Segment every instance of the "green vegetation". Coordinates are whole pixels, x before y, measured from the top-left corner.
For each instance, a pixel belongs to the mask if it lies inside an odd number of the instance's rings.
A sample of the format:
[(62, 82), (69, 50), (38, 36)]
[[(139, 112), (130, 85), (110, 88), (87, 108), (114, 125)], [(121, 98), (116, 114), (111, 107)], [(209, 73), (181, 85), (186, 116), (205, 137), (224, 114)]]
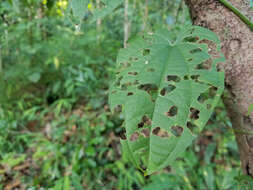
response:
[[(186, 142), (191, 145), (169, 166), (149, 176), (144, 176), (129, 160), (129, 154), (121, 150), (120, 137), (124, 138), (124, 130), (121, 126), (124, 122), (125, 113), (111, 112), (108, 101), (109, 87), (114, 79), (115, 73), (119, 71), (116, 65), (117, 54), (123, 46), (124, 36), (124, 24), (130, 22), (129, 43), (129, 49), (121, 49), (118, 63), (127, 58), (127, 52), (137, 53), (131, 45), (144, 47), (144, 40), (139, 37), (146, 34), (173, 28), (172, 36), (166, 31), (166, 39), (175, 39), (175, 33), (188, 30), (182, 27), (191, 23), (187, 8), (180, 0), (162, 1), (129, 0), (128, 19), (124, 15), (124, 1), (101, 0), (99, 6), (95, 0), (54, 0), (5, 0), (0, 2), (0, 190), (24, 189), (31, 190), (89, 190), (186, 189), (251, 189), (248, 177), (243, 175), (240, 168), (239, 155), (229, 119), (221, 102), (210, 102), (211, 107), (207, 114), (208, 118), (203, 119), (203, 123), (207, 123), (204, 129), (193, 142)], [(219, 97), (223, 89), (221, 80), (214, 81), (213, 86), (217, 87)], [(195, 47), (196, 40), (195, 36), (186, 39)], [(204, 58), (209, 55), (204, 45), (198, 44), (204, 51)], [(213, 95), (213, 91), (200, 97), (208, 101), (209, 95)], [(209, 76), (220, 72), (211, 71)], [(210, 33), (215, 39), (215, 44), (217, 39), (214, 34)], [(164, 59), (161, 55), (157, 52), (160, 59)], [(154, 98), (158, 93), (152, 92)], [(143, 42), (136, 44), (139, 39)], [(146, 55), (150, 60), (155, 59)], [(206, 87), (200, 90), (205, 92)], [(151, 117), (151, 112), (146, 114)], [(172, 67), (174, 62), (170, 61)], [(144, 55), (140, 55), (141, 60)]]

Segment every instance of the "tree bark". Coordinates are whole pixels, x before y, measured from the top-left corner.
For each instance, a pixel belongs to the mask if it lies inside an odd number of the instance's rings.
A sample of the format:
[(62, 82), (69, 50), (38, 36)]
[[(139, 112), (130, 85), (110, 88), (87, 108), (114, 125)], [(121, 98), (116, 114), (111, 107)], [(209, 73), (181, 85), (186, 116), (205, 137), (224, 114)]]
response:
[[(223, 52), (227, 60), (225, 64), (220, 64), (219, 67), (225, 70), (226, 78), (226, 88), (229, 93), (229, 96), (223, 98), (227, 109), (227, 111), (232, 123), (240, 155), (241, 163), (244, 173), (252, 177), (253, 177), (253, 113), (249, 117), (247, 114), (248, 108), (253, 102), (253, 33), (246, 24), (241, 21), (231, 10), (229, 10), (216, 0), (185, 0), (186, 4), (189, 6), (192, 19), (194, 24), (206, 27), (215, 32), (220, 38)], [(249, 18), (253, 21), (253, 12), (249, 7), (249, 0), (230, 0), (230, 2)]]

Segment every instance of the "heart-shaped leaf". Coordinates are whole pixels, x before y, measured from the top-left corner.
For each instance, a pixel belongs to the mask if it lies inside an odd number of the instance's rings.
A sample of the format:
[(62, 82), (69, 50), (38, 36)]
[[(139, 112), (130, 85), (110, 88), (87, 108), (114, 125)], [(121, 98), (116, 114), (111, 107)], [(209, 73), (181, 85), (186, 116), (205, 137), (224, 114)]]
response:
[(178, 32), (177, 38), (172, 32), (165, 30), (156, 33), (143, 36), (130, 43), (129, 47), (120, 51), (117, 62), (118, 68), (118, 73), (115, 81), (110, 89), (109, 103), (112, 110), (121, 105), (125, 119), (124, 126), (126, 132), (125, 136), (126, 138), (122, 140), (123, 150), (129, 159), (140, 169), (146, 169), (145, 173), (148, 175), (169, 165), (191, 144), (193, 140), (201, 131), (210, 117), (224, 89), (224, 72), (218, 72), (216, 66), (218, 62), (224, 61), (224, 57), (220, 51), (220, 42), (216, 35), (212, 32), (206, 29), (195, 26), (188, 26)]

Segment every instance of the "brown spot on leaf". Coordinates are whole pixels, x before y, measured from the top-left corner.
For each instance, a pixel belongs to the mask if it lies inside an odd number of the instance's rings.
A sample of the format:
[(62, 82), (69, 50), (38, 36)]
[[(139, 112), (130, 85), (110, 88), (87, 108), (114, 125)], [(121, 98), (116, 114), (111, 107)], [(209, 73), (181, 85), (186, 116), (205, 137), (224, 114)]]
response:
[(147, 72), (154, 72), (156, 70), (153, 68), (149, 68), (148, 67)]
[(168, 138), (170, 136), (168, 132), (164, 130), (159, 127), (155, 127), (157, 128), (153, 129), (152, 134), (163, 138)]
[(134, 75), (134, 76), (138, 74), (137, 72), (128, 72), (129, 75)]
[(150, 130), (147, 128), (143, 129), (141, 132), (144, 136), (146, 138), (148, 138), (150, 135)]
[(136, 141), (139, 137), (139, 133), (137, 132), (135, 132), (131, 135), (130, 140), (131, 141)]

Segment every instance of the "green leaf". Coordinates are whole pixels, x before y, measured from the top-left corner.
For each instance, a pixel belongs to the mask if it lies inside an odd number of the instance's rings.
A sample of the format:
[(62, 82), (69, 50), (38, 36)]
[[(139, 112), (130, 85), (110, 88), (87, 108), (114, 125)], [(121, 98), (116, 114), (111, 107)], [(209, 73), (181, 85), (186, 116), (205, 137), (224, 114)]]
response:
[[(120, 51), (117, 59), (118, 73), (115, 80), (110, 89), (109, 102), (112, 111), (121, 105), (125, 120), (124, 125), (126, 132), (126, 139), (122, 139), (123, 150), (128, 158), (140, 169), (143, 164), (146, 169), (145, 173), (150, 174), (172, 164), (175, 159), (180, 156), (201, 131), (210, 117), (224, 89), (224, 73), (217, 71), (216, 64), (225, 60), (220, 50), (220, 43), (218, 37), (212, 32), (206, 29), (196, 26), (187, 26), (179, 32), (176, 39), (173, 38), (174, 34), (166, 30), (160, 31), (154, 34), (145, 35), (130, 43), (129, 48)], [(217, 47), (215, 57), (210, 54), (208, 45), (206, 43), (208, 39), (212, 45)]]
[(73, 15), (81, 20), (84, 16), (86, 9), (87, 11), (88, 2), (89, 4), (88, 0), (72, 0), (71, 2), (71, 6), (73, 13)]
[(250, 115), (253, 111), (253, 104), (251, 104), (248, 109), (248, 115)]
[(29, 76), (28, 77), (29, 81), (34, 82), (32, 83), (37, 83), (40, 79), (41, 78), (41, 74), (39, 73), (33, 73)]
[(208, 188), (208, 189), (213, 190), (215, 189), (214, 182), (215, 177), (214, 179), (214, 173), (212, 167), (209, 166), (203, 169), (204, 170), (203, 172), (205, 181)]
[(81, 181), (79, 176), (75, 173), (73, 172), (71, 176), (72, 181), (73, 185), (74, 186), (76, 190), (83, 190), (83, 189), (82, 185), (80, 181)]
[(97, 9), (94, 11), (94, 15), (93, 22), (98, 19), (102, 19), (103, 18), (109, 14), (113, 12), (113, 10), (117, 8), (119, 5), (123, 3), (123, 0), (103, 0), (104, 8), (100, 9), (102, 10)]
[(71, 188), (69, 175), (68, 177), (67, 174), (64, 178), (64, 186), (63, 190), (70, 190)]

